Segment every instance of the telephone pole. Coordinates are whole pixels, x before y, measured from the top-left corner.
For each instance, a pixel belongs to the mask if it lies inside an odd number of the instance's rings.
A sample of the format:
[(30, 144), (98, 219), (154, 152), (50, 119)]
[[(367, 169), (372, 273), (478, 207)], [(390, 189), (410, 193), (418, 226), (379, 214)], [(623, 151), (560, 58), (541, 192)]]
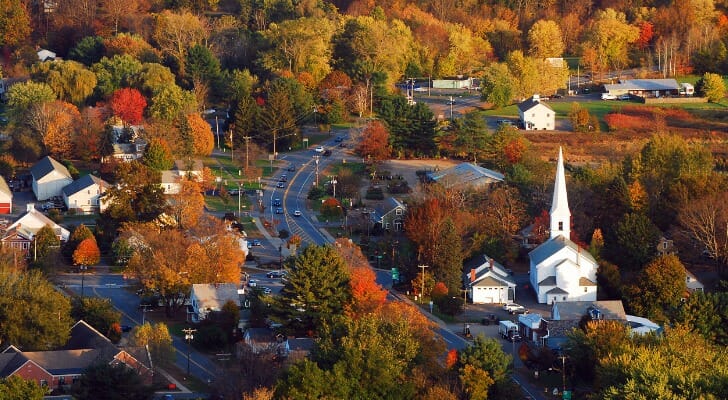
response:
[(250, 136), (244, 136), (243, 139), (245, 140), (246, 148), (246, 163), (245, 165), (246, 173), (249, 165), (249, 156), (248, 147), (248, 143), (251, 138)]
[(422, 269), (421, 275), (421, 279), (422, 283), (421, 287), (420, 300), (422, 304), (424, 301), (425, 281), (425, 268), (429, 268), (429, 266), (425, 265), (419, 265), (418, 267)]

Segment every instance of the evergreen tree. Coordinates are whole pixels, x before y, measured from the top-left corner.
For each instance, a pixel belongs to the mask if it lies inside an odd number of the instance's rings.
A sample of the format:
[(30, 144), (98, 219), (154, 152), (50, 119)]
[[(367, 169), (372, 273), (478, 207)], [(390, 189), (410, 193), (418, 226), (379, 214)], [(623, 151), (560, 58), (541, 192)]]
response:
[(162, 139), (152, 139), (147, 146), (142, 159), (144, 164), (151, 169), (159, 171), (166, 170), (170, 170), (174, 164), (174, 160), (168, 145)]
[(463, 259), (462, 242), (456, 230), (452, 218), (446, 218), (441, 228), (441, 239), (437, 242), (432, 265), (434, 275), (437, 281), (444, 282), (450, 293), (457, 295), (462, 287), (462, 277)]
[(72, 393), (75, 398), (79, 400), (94, 400), (98, 399), (117, 400), (148, 400), (152, 398), (154, 392), (153, 388), (145, 385), (137, 371), (121, 363), (112, 365), (103, 363), (99, 363), (88, 367), (83, 373), (78, 381), (72, 386)]

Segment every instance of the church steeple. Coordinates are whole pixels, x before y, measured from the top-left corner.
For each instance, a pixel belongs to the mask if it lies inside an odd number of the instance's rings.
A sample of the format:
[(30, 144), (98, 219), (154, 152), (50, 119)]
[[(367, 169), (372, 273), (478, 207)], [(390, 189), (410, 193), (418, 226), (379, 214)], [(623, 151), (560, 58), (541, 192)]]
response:
[(552, 239), (563, 235), (566, 239), (570, 239), (570, 218), (571, 216), (568, 204), (562, 150), (560, 146), (559, 150), (552, 203), (550, 213), (550, 238)]

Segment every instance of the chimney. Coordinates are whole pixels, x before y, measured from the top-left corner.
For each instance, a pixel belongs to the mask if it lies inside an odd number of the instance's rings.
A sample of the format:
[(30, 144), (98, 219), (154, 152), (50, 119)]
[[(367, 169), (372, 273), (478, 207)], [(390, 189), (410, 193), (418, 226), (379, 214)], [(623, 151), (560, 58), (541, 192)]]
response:
[(27, 203), (26, 208), (26, 212), (30, 212), (35, 210), (34, 203)]
[(532, 98), (532, 100), (536, 102), (540, 102), (540, 95), (538, 94), (534, 94)]
[(493, 258), (489, 258), (489, 265), (491, 270), (492, 270), (494, 266), (494, 262)]
[(476, 269), (471, 269), (470, 272), (470, 280), (471, 282), (475, 281), (476, 277)]

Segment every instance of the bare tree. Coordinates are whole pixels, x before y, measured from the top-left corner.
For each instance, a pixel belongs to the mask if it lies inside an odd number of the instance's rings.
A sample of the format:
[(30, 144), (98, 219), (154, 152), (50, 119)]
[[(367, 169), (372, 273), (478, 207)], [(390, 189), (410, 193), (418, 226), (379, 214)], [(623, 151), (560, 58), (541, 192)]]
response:
[(689, 237), (696, 241), (699, 245), (703, 247), (707, 255), (718, 260), (722, 267), (728, 263), (728, 192), (723, 192), (708, 196), (693, 202), (683, 208), (679, 216), (679, 221)]

